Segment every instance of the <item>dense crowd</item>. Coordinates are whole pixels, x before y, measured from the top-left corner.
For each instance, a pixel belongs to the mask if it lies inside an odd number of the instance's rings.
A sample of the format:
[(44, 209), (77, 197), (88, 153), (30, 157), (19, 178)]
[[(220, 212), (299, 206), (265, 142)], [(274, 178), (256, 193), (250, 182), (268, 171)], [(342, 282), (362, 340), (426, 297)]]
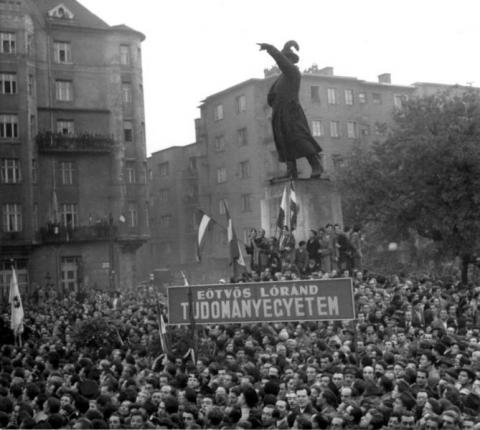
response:
[[(22, 345), (15, 344), (8, 329), (8, 314), (1, 320), (0, 383), (0, 428), (78, 428), (287, 429), (381, 429), (480, 429), (480, 287), (424, 277), (394, 276), (388, 279), (365, 271), (352, 271), (357, 317), (355, 321), (342, 321), (175, 327), (168, 328), (169, 352), (162, 355), (159, 346), (159, 296), (152, 287), (113, 295), (97, 291), (64, 297), (44, 297), (37, 303), (25, 303), (25, 328)], [(259, 280), (331, 277), (362, 264), (359, 232), (337, 232), (333, 241), (334, 228), (329, 226), (323, 231), (313, 231), (309, 240), (295, 245), (287, 228), (279, 241), (265, 239), (263, 231), (256, 232), (250, 245), (252, 273), (248, 279)], [(108, 321), (113, 328), (97, 345), (82, 341), (78, 328), (83, 324), (99, 320)], [(196, 356), (185, 354), (194, 339)]]

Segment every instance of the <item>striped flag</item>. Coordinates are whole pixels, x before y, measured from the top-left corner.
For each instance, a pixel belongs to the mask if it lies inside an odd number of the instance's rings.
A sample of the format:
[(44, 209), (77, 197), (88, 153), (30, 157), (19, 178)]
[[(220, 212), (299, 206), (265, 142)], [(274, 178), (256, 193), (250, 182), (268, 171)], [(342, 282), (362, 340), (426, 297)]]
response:
[(11, 328), (16, 336), (22, 333), (23, 331), (24, 312), (20, 294), (19, 289), (17, 275), (15, 270), (12, 266), (12, 273), (10, 283), (9, 302), (11, 306)]
[(198, 229), (198, 236), (196, 244), (196, 256), (197, 262), (201, 262), (201, 250), (205, 241), (206, 232), (209, 225), (212, 220), (207, 214), (203, 213), (202, 212), (202, 216)]
[(284, 226), (286, 221), (287, 207), (287, 186), (285, 186), (283, 192), (277, 220), (277, 225), (281, 232)]
[(297, 217), (299, 209), (299, 207), (297, 203), (297, 200), (293, 182), (292, 180), (290, 183), (290, 231), (292, 232), (296, 229), (297, 223)]
[(168, 349), (166, 335), (166, 327), (165, 322), (163, 316), (163, 314), (160, 314), (159, 319), (160, 324), (159, 331), (160, 339), (162, 350), (165, 354), (168, 354)]
[(231, 261), (234, 267), (234, 276), (236, 276), (237, 269), (237, 265), (246, 270), (246, 264), (242, 254), (236, 234), (233, 226), (233, 222), (228, 209), (227, 203), (223, 199), (223, 203), (225, 208), (225, 213), (227, 221), (227, 236), (230, 248), (230, 253)]

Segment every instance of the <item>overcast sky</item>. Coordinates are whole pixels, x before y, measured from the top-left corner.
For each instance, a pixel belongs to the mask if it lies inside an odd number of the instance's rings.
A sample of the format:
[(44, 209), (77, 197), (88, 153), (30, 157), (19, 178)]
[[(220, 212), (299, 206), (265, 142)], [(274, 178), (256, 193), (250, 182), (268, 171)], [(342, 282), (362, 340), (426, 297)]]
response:
[(388, 72), (392, 73), (392, 83), (407, 85), (417, 81), (480, 86), (480, 62), (479, 58), (480, 27), (479, 22), (480, 2), (476, 0), (397, 0), (287, 0), (134, 0), (78, 0), (110, 25), (126, 24), (144, 33), (146, 37), (143, 47), (143, 65), (148, 153), (176, 145), (185, 145), (194, 142), (194, 120), (199, 114), (197, 107), (204, 98), (223, 89), (253, 77), (263, 78), (263, 69), (274, 64), (265, 52), (259, 52), (255, 42), (269, 42), (281, 48), (286, 40), (295, 39), (300, 45), (300, 66), (302, 70), (315, 63), (320, 67), (333, 66), (336, 75), (351, 76), (376, 82), (378, 74)]

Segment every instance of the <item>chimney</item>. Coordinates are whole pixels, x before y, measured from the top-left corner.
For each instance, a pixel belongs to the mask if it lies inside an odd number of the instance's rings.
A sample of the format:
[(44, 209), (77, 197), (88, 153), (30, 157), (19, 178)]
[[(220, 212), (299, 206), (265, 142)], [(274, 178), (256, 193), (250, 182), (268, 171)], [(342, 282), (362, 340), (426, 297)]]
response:
[(385, 73), (378, 75), (378, 82), (380, 83), (387, 84), (391, 84), (391, 74), (389, 73)]
[(317, 71), (319, 72), (316, 73), (326, 76), (332, 76), (334, 75), (334, 71), (333, 67), (327, 66), (329, 67), (325, 67)]

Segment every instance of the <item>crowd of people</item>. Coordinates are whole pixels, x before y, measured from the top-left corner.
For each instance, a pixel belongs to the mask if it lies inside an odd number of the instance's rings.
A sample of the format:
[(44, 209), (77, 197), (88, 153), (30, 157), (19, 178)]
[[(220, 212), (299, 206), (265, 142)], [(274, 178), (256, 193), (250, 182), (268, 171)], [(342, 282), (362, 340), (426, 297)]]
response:
[(310, 230), (310, 237), (306, 240), (299, 241), (297, 246), (295, 236), (287, 225), (283, 226), (279, 238), (273, 237), (267, 238), (263, 229), (252, 229), (246, 249), (247, 253), (251, 256), (250, 272), (249, 276), (263, 280), (270, 280), (276, 277), (304, 278), (310, 276), (318, 277), (342, 275), (349, 276), (356, 269), (362, 269), (362, 253), (363, 237), (358, 227), (352, 228), (346, 227), (342, 230), (340, 224), (329, 224), (316, 230)]
[[(356, 321), (236, 324), (183, 327), (169, 326), (167, 331), (168, 351), (159, 349), (159, 311), (162, 307), (161, 295), (152, 286), (112, 295), (97, 290), (62, 298), (46, 297), (37, 303), (24, 302), (25, 316), (23, 343), (15, 343), (8, 329), (8, 313), (0, 322), (0, 428), (51, 428), (98, 429), (102, 428), (197, 429), (454, 429), (480, 429), (480, 286), (461, 284), (455, 280), (402, 276), (384, 277), (358, 269), (352, 273), (356, 311)], [(252, 280), (343, 277), (348, 264), (359, 264), (361, 255), (353, 234), (338, 233), (334, 242), (330, 237), (335, 229), (329, 225), (324, 231), (313, 231), (309, 242), (288, 243), (288, 229), (277, 244), (265, 239), (261, 231), (252, 236)], [(78, 333), (83, 323), (104, 320), (114, 327), (105, 338), (92, 343)], [(347, 260), (342, 253), (342, 234), (348, 239)], [(299, 264), (303, 252), (309, 257)]]

